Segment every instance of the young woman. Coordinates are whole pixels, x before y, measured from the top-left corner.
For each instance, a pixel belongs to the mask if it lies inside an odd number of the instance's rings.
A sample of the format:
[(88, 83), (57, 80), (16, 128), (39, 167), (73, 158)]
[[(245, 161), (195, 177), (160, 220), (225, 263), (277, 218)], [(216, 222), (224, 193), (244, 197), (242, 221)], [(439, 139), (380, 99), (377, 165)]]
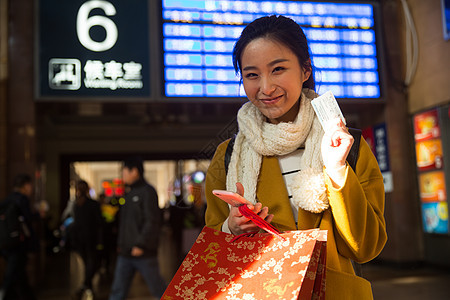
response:
[(313, 90), (315, 86), (306, 37), (299, 25), (282, 15), (258, 18), (245, 28), (234, 48), (233, 61), (236, 71), (240, 73), (245, 91), (249, 101), (242, 106), (238, 113), (239, 131), (235, 139), (230, 161), (226, 171), (224, 157), (229, 140), (218, 146), (208, 171), (206, 181), (207, 212), (205, 225), (234, 235), (259, 230), (252, 222), (240, 214), (237, 208), (231, 207), (211, 193), (215, 189), (224, 189), (238, 192), (253, 204), (248, 207), (282, 231), (317, 228), (328, 230), (327, 255), (326, 299), (372, 299), (371, 285), (368, 281), (355, 275), (351, 260), (362, 263), (372, 260), (381, 252), (387, 239), (384, 218), (384, 194), (383, 179), (375, 158), (366, 142), (361, 138), (358, 159), (355, 170), (348, 166), (346, 159), (354, 140), (341, 120), (337, 119), (328, 123), (324, 132), (315, 114), (310, 102), (318, 96)]

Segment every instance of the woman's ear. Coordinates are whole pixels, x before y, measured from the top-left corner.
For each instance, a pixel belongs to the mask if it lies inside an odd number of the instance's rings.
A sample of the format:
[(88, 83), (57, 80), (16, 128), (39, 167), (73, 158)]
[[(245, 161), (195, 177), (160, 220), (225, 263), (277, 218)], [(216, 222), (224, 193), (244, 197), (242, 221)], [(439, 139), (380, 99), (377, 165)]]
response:
[(302, 69), (304, 75), (303, 79), (303, 83), (307, 81), (311, 75), (312, 71), (312, 68), (311, 61), (312, 60), (308, 59), (307, 63), (304, 64), (304, 68), (303, 66)]

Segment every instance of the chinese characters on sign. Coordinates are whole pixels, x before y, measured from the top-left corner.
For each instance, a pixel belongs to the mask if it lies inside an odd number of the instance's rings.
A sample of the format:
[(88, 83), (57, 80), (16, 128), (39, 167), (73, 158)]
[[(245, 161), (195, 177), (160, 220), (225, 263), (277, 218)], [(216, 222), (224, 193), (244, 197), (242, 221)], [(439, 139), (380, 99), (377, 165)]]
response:
[(364, 139), (366, 140), (375, 156), (377, 160), (381, 172), (383, 177), (384, 183), (385, 192), (388, 193), (393, 191), (393, 178), (391, 170), (390, 171), (389, 156), (387, 138), (387, 133), (386, 126), (384, 123), (379, 125), (372, 127), (364, 129), (363, 132)]
[(85, 74), (85, 78), (84, 83), (87, 88), (107, 88), (114, 90), (118, 88), (139, 89), (143, 87), (142, 77), (141, 73), (142, 65), (138, 63), (132, 62), (124, 63), (124, 64), (114, 61), (115, 60), (105, 63), (98, 60), (88, 60), (84, 68)]
[[(40, 0), (38, 4), (38, 17), (39, 21), (37, 67), (39, 73), (38, 98), (91, 97), (123, 96), (150, 97), (150, 83), (154, 82), (155, 88), (161, 82), (162, 94), (157, 96), (178, 97), (245, 97), (242, 85), (233, 68), (231, 53), (235, 42), (246, 25), (262, 15), (283, 14), (293, 19), (302, 26), (308, 39), (314, 65), (318, 93), (322, 94), (329, 90), (338, 98), (364, 98), (375, 99), (381, 97), (381, 81), (379, 77), (376, 24), (377, 4), (288, 1), (226, 1), (204, 0), (162, 0), (159, 6), (148, 0), (74, 0), (70, 1)], [(155, 76), (150, 79), (150, 61), (161, 67), (161, 73), (151, 73)], [(162, 19), (161, 26), (157, 29), (148, 21), (153, 17)], [(149, 34), (160, 30), (161, 34)], [(149, 45), (161, 44), (161, 48)], [(149, 9), (149, 6), (162, 9)]]
[[(105, 63), (99, 60), (88, 60), (83, 68), (84, 74), (84, 87), (87, 88), (115, 90), (119, 88), (124, 89), (141, 89), (143, 86), (141, 70), (142, 64), (132, 62), (128, 62), (123, 64), (113, 60)], [(49, 84), (52, 89), (78, 90), (81, 86), (82, 71), (81, 70), (81, 62), (76, 59), (51, 59), (49, 63)]]
[(150, 97), (149, 64), (148, 11), (148, 1), (132, 0), (125, 2), (117, 0), (98, 1), (90, 0), (61, 1), (55, 0), (39, 0), (39, 7), (39, 67), (40, 80), (38, 97), (54, 97), (61, 100), (64, 96), (75, 97), (94, 97), (123, 96)]

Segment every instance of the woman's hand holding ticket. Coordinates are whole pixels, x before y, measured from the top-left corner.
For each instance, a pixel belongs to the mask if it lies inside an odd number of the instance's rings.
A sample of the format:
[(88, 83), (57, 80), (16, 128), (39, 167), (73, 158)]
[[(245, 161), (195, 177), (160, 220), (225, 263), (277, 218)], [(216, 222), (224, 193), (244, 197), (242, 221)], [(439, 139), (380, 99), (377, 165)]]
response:
[(327, 121), (324, 124), (324, 129), (325, 133), (322, 140), (321, 149), (322, 156), (327, 173), (330, 177), (338, 186), (342, 186), (343, 182), (343, 170), (345, 172), (346, 160), (354, 141), (353, 136), (348, 131), (343, 121), (339, 118), (335, 118)]

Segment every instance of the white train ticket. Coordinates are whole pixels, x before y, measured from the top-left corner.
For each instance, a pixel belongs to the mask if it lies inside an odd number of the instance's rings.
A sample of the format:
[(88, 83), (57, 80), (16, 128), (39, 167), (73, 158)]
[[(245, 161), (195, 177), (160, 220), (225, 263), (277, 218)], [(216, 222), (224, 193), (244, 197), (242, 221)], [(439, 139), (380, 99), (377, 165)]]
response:
[(330, 90), (322, 95), (312, 100), (311, 103), (320, 122), (323, 128), (325, 129), (325, 123), (329, 120), (334, 119), (338, 117), (342, 120), (345, 125), (346, 123), (345, 119), (334, 96)]

